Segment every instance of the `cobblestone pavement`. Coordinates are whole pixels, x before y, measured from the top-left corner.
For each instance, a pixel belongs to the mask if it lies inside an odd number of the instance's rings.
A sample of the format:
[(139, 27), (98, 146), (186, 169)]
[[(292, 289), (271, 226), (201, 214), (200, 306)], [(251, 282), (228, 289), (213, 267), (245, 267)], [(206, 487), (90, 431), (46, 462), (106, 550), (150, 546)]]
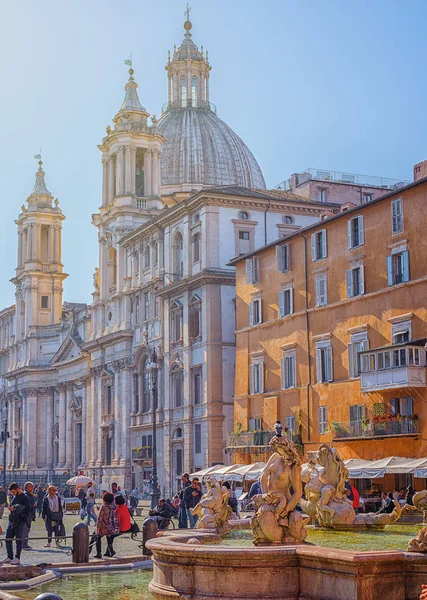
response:
[[(48, 539), (40, 540), (28, 541), (33, 550), (27, 551), (23, 550), (21, 556), (21, 564), (34, 564), (47, 563), (47, 564), (72, 562), (71, 554), (71, 538), (66, 540), (63, 548), (57, 548), (53, 537), (51, 548), (44, 548)], [(134, 541), (126, 534), (117, 538), (114, 542), (114, 548), (117, 553), (115, 557), (135, 556), (143, 553), (139, 546), (143, 535), (139, 533), (137, 539), (139, 541)], [(31, 528), (30, 537), (46, 537), (47, 535), (44, 522), (41, 517), (37, 517)], [(6, 512), (0, 522), (3, 532), (0, 536), (0, 541), (2, 544), (0, 548), (0, 560), (3, 560), (7, 555), (4, 541), (6, 528), (8, 523), (8, 515)], [(71, 536), (73, 527), (76, 523), (81, 522), (80, 515), (66, 515), (64, 518), (64, 523), (67, 536)], [(148, 515), (148, 502), (142, 505), (143, 507), (142, 515), (135, 518), (142, 532), (143, 519)], [(96, 529), (92, 521), (89, 530), (90, 534)], [(102, 541), (102, 554), (105, 550), (106, 546), (105, 538)], [(92, 550), (91, 558), (95, 553), (95, 549)]]

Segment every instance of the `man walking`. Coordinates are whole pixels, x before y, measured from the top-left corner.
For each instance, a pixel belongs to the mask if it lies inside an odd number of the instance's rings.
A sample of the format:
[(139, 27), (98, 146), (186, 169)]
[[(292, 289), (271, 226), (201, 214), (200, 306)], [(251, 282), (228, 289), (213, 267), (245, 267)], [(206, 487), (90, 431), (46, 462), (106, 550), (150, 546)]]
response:
[(36, 519), (37, 497), (33, 495), (34, 488), (34, 484), (31, 482), (26, 482), (24, 486), (24, 493), (27, 497), (29, 501), (30, 511), (29, 515), (23, 527), (22, 539), (22, 548), (25, 550), (32, 550), (28, 543), (28, 539), (32, 523)]
[(187, 511), (186, 504), (184, 500), (184, 496), (186, 488), (191, 487), (191, 485), (188, 473), (184, 473), (181, 478), (182, 482), (182, 487), (178, 494), (180, 502), (179, 506), (178, 525), (179, 528), (188, 528)]
[(201, 489), (198, 478), (193, 478), (191, 485), (184, 490), (184, 501), (186, 508), (188, 520), (191, 528), (195, 527), (198, 517), (192, 515), (191, 509), (193, 509), (199, 502), (202, 496)]
[[(28, 498), (23, 492), (16, 482), (10, 484), (8, 489), (13, 497), (9, 507), (9, 523), (6, 532), (6, 543), (7, 557), (1, 563), (5, 564), (20, 565), (20, 558), (22, 546), (22, 541), (23, 526), (30, 514), (30, 504)], [(16, 553), (14, 559), (13, 550), (13, 538), (16, 538)]]
[(0, 519), (3, 518), (4, 511), (6, 506), (7, 506), (7, 494), (3, 486), (0, 486)]

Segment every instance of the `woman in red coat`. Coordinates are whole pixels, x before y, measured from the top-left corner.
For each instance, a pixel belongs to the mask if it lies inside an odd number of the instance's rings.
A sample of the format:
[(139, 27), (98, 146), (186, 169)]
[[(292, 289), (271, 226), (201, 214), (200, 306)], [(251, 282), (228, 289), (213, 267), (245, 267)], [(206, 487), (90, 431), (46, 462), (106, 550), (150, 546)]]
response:
[(120, 529), (120, 534), (128, 532), (131, 530), (131, 520), (129, 510), (125, 503), (124, 497), (118, 494), (115, 498), (115, 503), (117, 507), (116, 512), (119, 523)]

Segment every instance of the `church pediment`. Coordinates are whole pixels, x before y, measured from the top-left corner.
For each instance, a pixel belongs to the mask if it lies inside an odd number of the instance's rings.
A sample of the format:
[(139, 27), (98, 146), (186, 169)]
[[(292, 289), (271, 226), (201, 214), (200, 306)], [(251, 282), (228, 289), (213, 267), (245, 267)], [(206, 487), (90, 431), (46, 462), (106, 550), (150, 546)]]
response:
[(51, 364), (55, 364), (65, 362), (73, 359), (83, 354), (78, 342), (69, 334), (68, 334), (58, 350), (54, 355), (51, 360)]

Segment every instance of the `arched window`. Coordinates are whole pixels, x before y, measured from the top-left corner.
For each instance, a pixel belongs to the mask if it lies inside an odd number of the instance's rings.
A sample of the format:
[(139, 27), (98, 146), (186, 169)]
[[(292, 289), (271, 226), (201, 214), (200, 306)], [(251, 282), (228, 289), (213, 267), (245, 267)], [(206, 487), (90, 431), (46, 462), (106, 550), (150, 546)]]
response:
[(192, 79), (192, 105), (193, 107), (197, 106), (198, 94), (198, 80), (196, 76), (193, 76)]
[(144, 268), (147, 269), (149, 268), (150, 264), (150, 247), (148, 244), (145, 246), (144, 255)]
[(142, 148), (138, 148), (136, 153), (135, 174), (135, 195), (140, 198), (144, 197), (144, 151)]
[(172, 396), (173, 408), (179, 408), (183, 406), (183, 370), (179, 364), (175, 363), (172, 367), (171, 372), (171, 382)]
[(183, 435), (182, 429), (181, 427), (177, 427), (174, 433), (173, 438), (174, 439), (182, 439)]
[(179, 281), (183, 276), (183, 239), (182, 234), (178, 231), (175, 235), (173, 245), (173, 258), (172, 262), (173, 268), (173, 275), (174, 281)]
[(108, 249), (108, 281), (110, 293), (115, 292), (115, 288), (113, 291), (113, 286), (116, 286), (116, 281), (117, 259), (117, 255), (116, 250), (113, 246)]
[(186, 108), (187, 104), (187, 84), (186, 77), (182, 76), (180, 80), (181, 96), (181, 106)]
[(149, 412), (151, 409), (151, 380), (150, 365), (147, 357), (144, 357), (141, 366), (141, 382), (142, 412), (145, 413)]

